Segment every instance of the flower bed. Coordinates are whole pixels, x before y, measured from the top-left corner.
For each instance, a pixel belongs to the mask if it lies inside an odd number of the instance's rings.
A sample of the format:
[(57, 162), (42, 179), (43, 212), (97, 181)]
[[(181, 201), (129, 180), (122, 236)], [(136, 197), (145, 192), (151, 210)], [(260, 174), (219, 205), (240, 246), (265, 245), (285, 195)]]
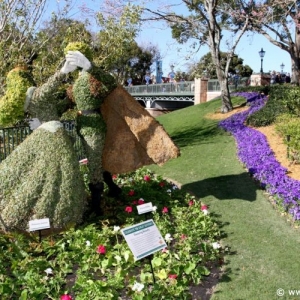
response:
[[(36, 235), (25, 236), (18, 233), (0, 234), (0, 289), (1, 299), (60, 299), (64, 300), (79, 299), (192, 299), (192, 292), (210, 272), (211, 268), (222, 260), (223, 250), (219, 242), (220, 236), (219, 228), (210, 215), (207, 206), (193, 196), (184, 192), (175, 185), (143, 168), (129, 174), (114, 177), (115, 182), (123, 187), (123, 199), (118, 201), (106, 197), (104, 207), (106, 213), (104, 218), (96, 222), (88, 222), (79, 228), (71, 228), (62, 233), (42, 238), (40, 243)], [(145, 221), (145, 219), (153, 219), (168, 246), (148, 257), (135, 261), (133, 256), (120, 231), (123, 228)], [(151, 201), (154, 208), (149, 214), (138, 215), (136, 206)]]
[(245, 97), (250, 106), (249, 110), (236, 114), (229, 118), (220, 122), (219, 125), (225, 130), (231, 133), (235, 138), (237, 145), (239, 159), (245, 166), (253, 177), (260, 182), (261, 186), (271, 195), (276, 205), (281, 211), (286, 212), (292, 216), (293, 220), (300, 220), (300, 214), (299, 202), (300, 196), (300, 182), (287, 176), (287, 169), (281, 166), (279, 162), (276, 159), (274, 153), (269, 146), (266, 137), (261, 133), (254, 129), (248, 127), (244, 124), (247, 117), (260, 109), (265, 105), (268, 98), (258, 93), (237, 93), (237, 95)]

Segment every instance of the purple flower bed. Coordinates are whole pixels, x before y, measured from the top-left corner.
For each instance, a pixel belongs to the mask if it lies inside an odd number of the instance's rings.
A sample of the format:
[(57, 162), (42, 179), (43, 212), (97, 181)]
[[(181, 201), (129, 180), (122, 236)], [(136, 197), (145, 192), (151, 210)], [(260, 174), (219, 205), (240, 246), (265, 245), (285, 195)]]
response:
[(300, 209), (298, 200), (300, 199), (300, 181), (290, 178), (287, 174), (287, 169), (281, 166), (279, 162), (276, 159), (274, 153), (270, 148), (265, 136), (261, 133), (244, 125), (245, 121), (247, 117), (263, 107), (267, 101), (267, 97), (263, 96), (258, 93), (236, 93), (235, 95), (245, 97), (250, 107), (248, 111), (236, 114), (220, 122), (219, 121), (219, 126), (232, 134), (235, 138), (237, 145), (239, 159), (245, 166), (253, 177), (260, 182), (261, 186), (265, 188), (267, 192), (275, 198), (277, 205), (281, 205), (284, 210), (285, 211), (292, 215), (294, 220), (300, 220)]

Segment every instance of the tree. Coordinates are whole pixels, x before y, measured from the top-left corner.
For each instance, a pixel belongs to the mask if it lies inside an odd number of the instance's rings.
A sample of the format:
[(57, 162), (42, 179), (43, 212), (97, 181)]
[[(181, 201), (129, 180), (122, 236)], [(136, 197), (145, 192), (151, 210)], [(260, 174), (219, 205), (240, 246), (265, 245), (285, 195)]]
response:
[[(64, 49), (68, 44), (70, 42), (84, 42), (92, 47), (93, 43), (93, 37), (91, 32), (87, 28), (88, 24), (83, 22), (67, 18), (66, 19), (56, 20), (52, 20), (48, 22), (45, 22), (43, 27), (36, 35), (35, 42), (38, 44), (42, 44), (33, 62), (33, 74), (35, 82), (38, 86), (45, 82), (48, 78), (54, 74), (59, 64), (63, 62), (64, 58)], [(51, 40), (47, 40), (47, 36), (52, 36)]]
[[(172, 6), (169, 6), (169, 11), (155, 11), (146, 7), (146, 11), (150, 12), (154, 17), (148, 19), (157, 20), (165, 20), (172, 29), (172, 36), (180, 43), (185, 43), (191, 39), (197, 40), (194, 46), (197, 51), (203, 45), (207, 45), (211, 51), (213, 65), (215, 65), (217, 77), (220, 83), (222, 104), (221, 111), (225, 113), (232, 110), (232, 106), (228, 84), (228, 75), (230, 63), (234, 55), (234, 52), (242, 36), (247, 29), (248, 25), (247, 18), (242, 25), (232, 22), (232, 13), (235, 9), (235, 1), (200, 0), (182, 0), (182, 4), (186, 5), (191, 15), (186, 16), (178, 14), (171, 10)], [(226, 53), (225, 66), (222, 64), (221, 49), (225, 29), (231, 33), (230, 38), (226, 43), (228, 50)]]
[[(192, 76), (195, 77), (199, 77), (206, 72), (209, 77), (212, 78), (217, 78), (216, 70), (212, 61), (212, 56), (210, 52), (209, 52), (200, 59), (199, 63), (195, 64), (192, 64), (189, 69), (189, 73), (194, 75)], [(229, 66), (228, 71), (229, 74), (234, 74), (238, 72), (241, 77), (250, 77), (253, 71), (248, 65), (243, 65), (243, 59), (239, 57), (237, 56), (239, 55), (234, 55)], [(220, 53), (221, 59), (222, 68), (225, 69), (226, 65), (226, 59), (227, 53), (223, 52)]]
[(242, 24), (246, 21), (251, 23), (249, 29), (260, 34), (261, 34), (269, 40), (274, 45), (289, 53), (291, 57), (292, 67), (292, 82), (299, 84), (300, 82), (300, 27), (300, 1), (292, 0), (273, 0), (253, 1), (255, 0), (247, 1), (241, 0), (237, 2), (239, 5), (235, 12), (233, 12), (236, 24)]
[(97, 51), (95, 54), (95, 62), (100, 65), (105, 69), (110, 71), (117, 62), (122, 61), (123, 56), (127, 54), (128, 49), (130, 49), (139, 31), (141, 8), (138, 6), (133, 5), (129, 4), (125, 5), (120, 13), (112, 12), (110, 14), (101, 12), (97, 13), (97, 20), (100, 31), (96, 36), (95, 45)]
[[(45, 35), (37, 41), (36, 36), (40, 29), (41, 23), (51, 16), (46, 18), (46, 13), (49, 13), (48, 9), (48, 5), (53, 4), (53, 0), (5, 0), (0, 2), (0, 55), (1, 59), (0, 82), (0, 86), (3, 94), (4, 83), (7, 72), (18, 65), (31, 65), (37, 54), (39, 49), (49, 40), (53, 38), (52, 34)], [(65, 7), (51, 15), (53, 22), (59, 20), (62, 16), (66, 16), (71, 8), (71, 4), (73, 0), (64, 0)]]

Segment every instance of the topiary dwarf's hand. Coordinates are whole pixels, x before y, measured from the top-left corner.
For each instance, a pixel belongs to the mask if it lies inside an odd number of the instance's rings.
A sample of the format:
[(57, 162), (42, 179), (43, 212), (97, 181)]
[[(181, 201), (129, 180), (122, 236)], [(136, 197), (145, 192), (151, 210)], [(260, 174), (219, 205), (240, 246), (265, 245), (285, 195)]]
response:
[(90, 69), (91, 67), (91, 63), (81, 52), (77, 51), (68, 51), (67, 55), (66, 56), (66, 60), (65, 64), (61, 70), (62, 73), (68, 73), (73, 71), (78, 67), (79, 67), (86, 71)]

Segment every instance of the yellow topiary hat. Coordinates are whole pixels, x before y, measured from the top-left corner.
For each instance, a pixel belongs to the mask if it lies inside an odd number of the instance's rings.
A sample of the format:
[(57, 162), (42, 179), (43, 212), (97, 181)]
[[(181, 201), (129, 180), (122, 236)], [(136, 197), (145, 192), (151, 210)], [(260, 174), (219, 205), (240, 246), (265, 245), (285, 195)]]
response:
[(71, 42), (65, 47), (64, 52), (66, 55), (68, 51), (79, 51), (86, 56), (86, 58), (90, 60), (91, 61), (93, 57), (92, 51), (91, 49), (86, 43), (82, 42)]

